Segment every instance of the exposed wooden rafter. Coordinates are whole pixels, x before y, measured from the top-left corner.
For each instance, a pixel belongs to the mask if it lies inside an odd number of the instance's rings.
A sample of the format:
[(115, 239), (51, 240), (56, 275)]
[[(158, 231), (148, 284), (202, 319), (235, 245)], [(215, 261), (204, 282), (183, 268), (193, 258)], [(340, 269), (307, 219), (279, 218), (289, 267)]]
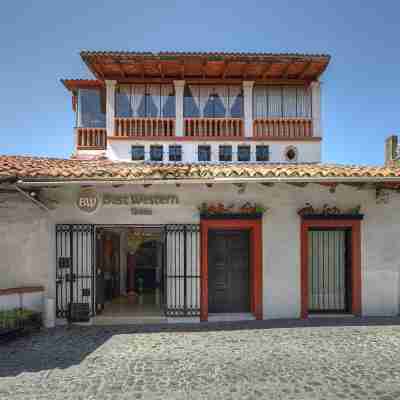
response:
[(288, 76), (288, 73), (290, 68), (294, 63), (292, 60), (291, 62), (289, 62), (285, 68), (282, 73), (282, 76), (285, 80)]
[(306, 76), (308, 71), (311, 67), (313, 64), (312, 60), (311, 62), (310, 60), (305, 66), (302, 71), (301, 71), (297, 77), (298, 79), (302, 79)]
[(273, 65), (273, 63), (272, 62), (265, 64), (265, 65), (260, 75), (261, 77), (261, 79), (266, 79), (267, 76), (271, 69)]

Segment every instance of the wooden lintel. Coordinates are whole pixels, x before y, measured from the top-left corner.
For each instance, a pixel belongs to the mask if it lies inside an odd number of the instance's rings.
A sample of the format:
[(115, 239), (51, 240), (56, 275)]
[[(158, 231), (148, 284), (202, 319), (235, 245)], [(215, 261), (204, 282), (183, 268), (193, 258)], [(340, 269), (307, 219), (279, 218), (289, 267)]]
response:
[(285, 182), (289, 185), (291, 185), (297, 187), (303, 188), (309, 184), (306, 182)]

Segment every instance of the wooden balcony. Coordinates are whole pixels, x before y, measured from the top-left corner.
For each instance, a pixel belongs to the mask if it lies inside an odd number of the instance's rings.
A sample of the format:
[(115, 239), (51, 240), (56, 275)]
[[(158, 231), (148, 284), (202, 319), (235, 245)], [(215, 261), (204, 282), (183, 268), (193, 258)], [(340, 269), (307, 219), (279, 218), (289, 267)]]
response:
[(115, 118), (115, 137), (126, 138), (156, 138), (175, 137), (175, 118)]
[(308, 138), (312, 137), (312, 120), (308, 118), (267, 118), (259, 119), (261, 118), (253, 120), (253, 134), (254, 138), (263, 138), (267, 139), (271, 138), (278, 139), (285, 139)]
[(184, 118), (184, 136), (188, 137), (199, 138), (242, 138), (244, 135), (243, 124), (243, 120), (238, 118)]
[(107, 139), (106, 128), (88, 128), (80, 127), (76, 129), (76, 142), (78, 150), (102, 150), (106, 149), (107, 143)]

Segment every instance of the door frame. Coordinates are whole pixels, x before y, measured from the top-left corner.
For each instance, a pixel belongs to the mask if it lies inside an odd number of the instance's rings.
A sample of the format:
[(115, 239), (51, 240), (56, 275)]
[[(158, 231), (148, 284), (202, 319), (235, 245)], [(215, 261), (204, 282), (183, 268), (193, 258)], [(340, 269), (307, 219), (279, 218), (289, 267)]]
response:
[(301, 318), (305, 319), (308, 318), (308, 262), (309, 254), (308, 233), (310, 228), (319, 228), (323, 229), (336, 228), (340, 228), (349, 229), (351, 233), (351, 246), (349, 250), (351, 255), (350, 271), (351, 277), (351, 293), (350, 314), (361, 316), (361, 280), (361, 218), (336, 219), (328, 218), (314, 218), (308, 219), (304, 216), (301, 221), (300, 237), (301, 269), (300, 275), (301, 279)]
[(208, 268), (209, 264), (208, 253), (208, 238), (210, 230), (244, 230), (249, 231), (249, 245), (250, 267), (250, 310), (257, 320), (261, 320), (263, 315), (262, 298), (262, 218), (250, 219), (229, 219), (223, 218), (219, 219), (211, 218), (213, 219), (201, 218), (200, 225), (201, 239), (200, 266), (201, 270), (200, 291), (200, 321), (208, 321)]

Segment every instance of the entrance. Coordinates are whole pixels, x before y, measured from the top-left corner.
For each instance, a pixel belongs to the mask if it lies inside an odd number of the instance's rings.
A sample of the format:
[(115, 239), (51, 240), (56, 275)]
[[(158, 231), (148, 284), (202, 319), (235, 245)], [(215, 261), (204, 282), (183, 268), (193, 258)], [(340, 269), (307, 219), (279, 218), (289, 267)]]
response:
[(132, 225), (99, 226), (83, 224), (56, 225), (56, 317), (73, 321), (86, 321), (97, 315), (107, 317), (155, 317), (159, 316), (178, 317), (191, 317), (200, 315), (200, 282), (201, 278), (200, 267), (200, 227), (196, 224), (173, 224), (161, 226), (151, 225), (142, 226)]
[(308, 233), (309, 237), (309, 265), (308, 286), (309, 312), (349, 312), (351, 308), (351, 251), (351, 231), (348, 229), (334, 229), (310, 229)]
[(96, 229), (96, 310), (98, 315), (107, 316), (133, 316), (138, 317), (161, 316), (163, 247), (161, 228), (121, 227), (102, 227)]
[(249, 259), (249, 232), (244, 230), (236, 231), (232, 230), (224, 231), (211, 230), (209, 233), (209, 248), (208, 252), (209, 256), (209, 276), (208, 280), (209, 284), (209, 299), (208, 301), (210, 313), (226, 312), (250, 312), (250, 282)]

